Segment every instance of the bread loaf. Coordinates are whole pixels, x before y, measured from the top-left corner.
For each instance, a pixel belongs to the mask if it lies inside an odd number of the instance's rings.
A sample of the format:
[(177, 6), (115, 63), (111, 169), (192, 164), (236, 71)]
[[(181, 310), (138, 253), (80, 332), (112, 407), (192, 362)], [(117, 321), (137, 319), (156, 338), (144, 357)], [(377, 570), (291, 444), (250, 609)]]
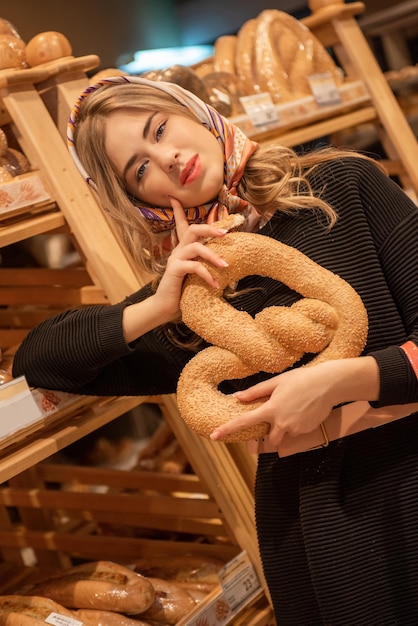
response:
[(162, 556), (140, 559), (136, 561), (136, 570), (144, 576), (148, 578), (163, 578), (178, 583), (191, 583), (205, 585), (205, 584), (214, 585), (219, 584), (218, 573), (220, 569), (224, 566), (225, 562), (206, 555), (190, 554), (182, 554), (184, 555), (166, 557)]
[[(45, 626), (46, 620), (52, 614), (65, 618), (77, 619), (74, 613), (63, 606), (46, 597), (10, 595), (0, 596), (0, 626)], [(92, 626), (89, 622), (85, 621), (85, 626)]]
[(150, 578), (148, 579), (152, 584), (155, 591), (155, 598), (153, 604), (145, 611), (136, 617), (142, 619), (163, 622), (166, 624), (175, 624), (188, 614), (196, 606), (196, 601), (187, 591), (176, 584), (159, 578)]
[(237, 42), (237, 37), (233, 35), (228, 36), (221, 36), (215, 41), (214, 48), (214, 72), (226, 72), (234, 74), (236, 73), (235, 61)]
[(73, 567), (27, 586), (20, 591), (24, 595), (32, 595), (45, 596), (66, 607), (79, 609), (88, 608), (119, 612), (129, 614), (135, 614), (143, 612), (153, 604), (155, 596), (153, 585), (143, 576), (125, 567), (109, 561), (96, 561)]
[(150, 626), (150, 623), (135, 619), (119, 613), (90, 609), (80, 609), (74, 612), (76, 619), (80, 620), (87, 626)]
[(312, 95), (308, 77), (315, 74), (330, 73), (338, 86), (342, 81), (342, 74), (327, 51), (316, 37), (303, 23), (287, 13), (274, 9), (265, 9), (258, 16), (244, 23), (237, 35), (235, 63), (236, 72), (249, 93), (268, 92), (275, 103), (282, 103)]
[(286, 102), (292, 99), (292, 96), (288, 79), (288, 74), (285, 72), (282, 59), (276, 52), (272, 25), (277, 16), (276, 12), (272, 10), (270, 11), (264, 11), (257, 17), (254, 37), (255, 41), (254, 45), (256, 72), (261, 91), (270, 93), (274, 102), (279, 103)]
[(236, 56), (235, 61), (237, 74), (248, 94), (255, 94), (261, 91), (256, 72), (254, 51), (255, 41), (256, 19), (250, 19), (244, 23), (238, 32), (237, 37)]
[(192, 68), (178, 64), (169, 67), (163, 70), (157, 70), (148, 72), (143, 74), (142, 77), (152, 80), (159, 80), (177, 84), (193, 93), (205, 102), (209, 103), (209, 97), (204, 84), (202, 80)]
[(211, 105), (223, 115), (227, 117), (242, 114), (244, 110), (241, 103), (240, 98), (248, 94), (245, 90), (245, 88), (238, 76), (227, 72), (212, 72), (202, 78), (208, 92)]

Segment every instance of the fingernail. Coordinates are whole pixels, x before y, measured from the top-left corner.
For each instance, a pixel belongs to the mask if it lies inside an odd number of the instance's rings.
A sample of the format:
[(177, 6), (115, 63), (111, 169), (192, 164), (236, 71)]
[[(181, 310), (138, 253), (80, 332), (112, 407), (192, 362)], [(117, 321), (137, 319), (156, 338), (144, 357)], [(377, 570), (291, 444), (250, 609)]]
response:
[(224, 259), (220, 259), (220, 262), (223, 267), (229, 267), (229, 263)]
[(217, 232), (221, 234), (225, 234), (228, 233), (228, 229), (218, 229)]

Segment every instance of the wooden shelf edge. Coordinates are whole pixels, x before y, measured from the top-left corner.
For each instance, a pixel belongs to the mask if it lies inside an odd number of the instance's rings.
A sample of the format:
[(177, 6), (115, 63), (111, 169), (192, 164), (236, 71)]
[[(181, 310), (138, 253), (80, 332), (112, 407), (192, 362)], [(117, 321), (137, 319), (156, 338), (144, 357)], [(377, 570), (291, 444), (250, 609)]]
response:
[(65, 227), (66, 223), (63, 216), (59, 211), (52, 212), (26, 218), (9, 224), (5, 223), (1, 224), (0, 229), (0, 247), (7, 246), (37, 235), (42, 234)]
[(4, 456), (0, 460), (0, 484), (40, 462), (62, 449), (94, 431), (142, 403), (149, 401), (149, 397), (115, 397), (100, 401), (87, 409), (69, 416), (64, 423), (57, 421), (52, 425), (44, 430), (36, 431), (33, 436), (21, 442), (17, 448), (10, 450), (6, 448), (3, 452)]

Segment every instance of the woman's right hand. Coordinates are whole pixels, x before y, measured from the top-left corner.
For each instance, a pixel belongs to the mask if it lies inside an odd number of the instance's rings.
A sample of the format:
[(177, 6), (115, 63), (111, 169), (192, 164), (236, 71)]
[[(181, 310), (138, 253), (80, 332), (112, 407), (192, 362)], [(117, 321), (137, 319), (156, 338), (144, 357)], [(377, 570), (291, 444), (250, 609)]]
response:
[(178, 244), (173, 250), (168, 260), (166, 270), (160, 282), (156, 295), (161, 302), (162, 309), (168, 317), (166, 321), (170, 321), (179, 315), (179, 305), (184, 279), (188, 274), (196, 274), (210, 286), (217, 288), (218, 284), (209, 271), (200, 261), (203, 259), (217, 267), (225, 267), (227, 263), (203, 243), (202, 239), (224, 236), (226, 230), (220, 230), (213, 226), (205, 224), (195, 225), (190, 225), (185, 214), (183, 207), (179, 201), (172, 197), (171, 201), (175, 219)]
[(185, 277), (189, 274), (196, 274), (210, 286), (216, 288), (218, 284), (209, 271), (200, 261), (203, 259), (216, 267), (226, 267), (226, 262), (203, 243), (204, 239), (224, 236), (227, 231), (208, 224), (189, 224), (182, 205), (178, 200), (171, 198), (171, 202), (175, 218), (178, 243), (168, 259), (166, 269), (161, 279), (155, 294), (143, 302), (125, 308), (123, 323), (125, 337), (128, 343), (150, 330), (175, 319), (180, 315), (180, 300)]

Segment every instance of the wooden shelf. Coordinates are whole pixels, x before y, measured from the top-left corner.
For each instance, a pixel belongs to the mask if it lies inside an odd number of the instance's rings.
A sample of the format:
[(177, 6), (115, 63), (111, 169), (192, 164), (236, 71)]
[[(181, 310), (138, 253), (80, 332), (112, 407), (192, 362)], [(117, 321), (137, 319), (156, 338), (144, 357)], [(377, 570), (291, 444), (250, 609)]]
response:
[(58, 210), (54, 212), (47, 213), (40, 215), (31, 216), (24, 218), (19, 218), (17, 221), (8, 223), (5, 219), (0, 224), (0, 247), (4, 247), (24, 240), (33, 236), (46, 233), (64, 228), (66, 224), (64, 217)]
[(70, 416), (66, 415), (61, 418), (58, 412), (54, 417), (53, 424), (40, 430), (36, 430), (24, 440), (13, 445), (13, 437), (7, 446), (0, 450), (0, 484), (33, 466), (97, 429), (144, 402), (148, 398), (135, 398), (117, 397), (119, 398), (101, 399), (85, 410), (76, 411)]
[(277, 131), (268, 131), (261, 133), (252, 135), (252, 139), (264, 144), (276, 144), (279, 142), (284, 145), (291, 146), (301, 145), (315, 140), (319, 138), (328, 136), (340, 131), (362, 124), (375, 121), (377, 117), (375, 109), (369, 106), (333, 117), (326, 119), (321, 119), (305, 126), (301, 125), (296, 127), (286, 126)]

